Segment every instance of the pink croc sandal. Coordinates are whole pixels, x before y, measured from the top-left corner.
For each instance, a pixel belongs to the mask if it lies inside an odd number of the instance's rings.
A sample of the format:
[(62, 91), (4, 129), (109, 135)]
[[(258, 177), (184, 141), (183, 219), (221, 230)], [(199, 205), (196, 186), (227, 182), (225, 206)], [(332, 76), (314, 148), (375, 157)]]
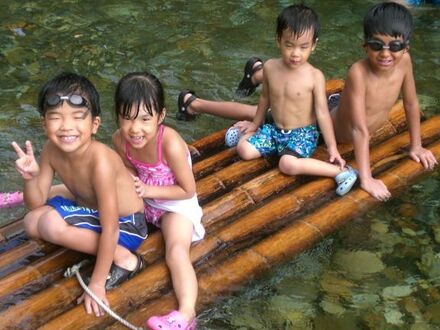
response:
[(0, 193), (0, 209), (3, 208), (13, 207), (23, 203), (23, 196), (22, 192), (18, 192), (6, 193)]
[(153, 316), (148, 319), (146, 323), (149, 329), (154, 330), (196, 330), (196, 321), (195, 317), (191, 322), (186, 321), (180, 312), (177, 311), (173, 311), (168, 314), (161, 316)]

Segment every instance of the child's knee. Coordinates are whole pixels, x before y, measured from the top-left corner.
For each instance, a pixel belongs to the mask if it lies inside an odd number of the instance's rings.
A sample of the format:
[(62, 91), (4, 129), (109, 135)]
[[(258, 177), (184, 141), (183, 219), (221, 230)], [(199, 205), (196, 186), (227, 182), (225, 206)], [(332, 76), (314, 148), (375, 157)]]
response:
[(278, 166), (279, 169), (282, 173), (290, 175), (295, 175), (299, 174), (297, 166), (297, 158), (296, 158), (292, 156), (287, 156), (285, 155), (280, 158)]
[(166, 249), (166, 261), (168, 265), (184, 261), (185, 259), (189, 259), (189, 248), (187, 247), (183, 244), (172, 244), (171, 246), (167, 246)]
[(39, 213), (35, 211), (31, 211), (25, 215), (23, 219), (24, 229), (27, 235), (32, 238), (39, 238), (38, 229), (38, 222), (40, 215)]
[(241, 139), (238, 144), (236, 148), (237, 152), (241, 159), (246, 160), (250, 160), (259, 157), (258, 152), (246, 139)]
[(37, 230), (39, 234), (43, 239), (53, 243), (56, 243), (61, 240), (67, 224), (60, 218), (59, 214), (55, 210), (51, 210), (41, 215), (39, 219), (38, 224)]

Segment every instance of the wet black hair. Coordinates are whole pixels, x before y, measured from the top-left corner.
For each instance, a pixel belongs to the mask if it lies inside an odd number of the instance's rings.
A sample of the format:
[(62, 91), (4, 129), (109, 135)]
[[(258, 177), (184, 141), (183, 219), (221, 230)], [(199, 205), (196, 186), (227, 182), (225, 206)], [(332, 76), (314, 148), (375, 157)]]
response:
[(75, 94), (81, 95), (83, 97), (89, 102), (89, 109), (93, 117), (99, 116), (101, 112), (99, 95), (93, 83), (85, 77), (75, 73), (69, 72), (63, 72), (46, 82), (40, 90), (38, 97), (38, 110), (41, 116), (45, 116), (48, 107), (46, 102), (47, 98), (54, 95), (69, 96)]
[(413, 29), (413, 19), (411, 14), (405, 6), (394, 2), (384, 2), (375, 5), (368, 11), (364, 18), (363, 27), (364, 25), (364, 37), (365, 41), (371, 39), (374, 34), (380, 34), (395, 37), (402, 37), (404, 42), (409, 42)]
[[(164, 91), (162, 85), (156, 76), (146, 71), (142, 72), (135, 72), (125, 75), (118, 83), (115, 94), (115, 109), (116, 121), (120, 115), (123, 118), (136, 118), (141, 110), (141, 106), (144, 106), (150, 115), (153, 116), (153, 111), (157, 113), (160, 117), (164, 109)], [(131, 117), (131, 110), (133, 106), (137, 107), (136, 113)]]
[(320, 24), (318, 16), (314, 10), (302, 4), (292, 5), (284, 8), (277, 18), (276, 34), (279, 41), (282, 35), (283, 31), (287, 29), (291, 31), (297, 38), (302, 35), (309, 30), (313, 30), (313, 42), (316, 42), (320, 31)]

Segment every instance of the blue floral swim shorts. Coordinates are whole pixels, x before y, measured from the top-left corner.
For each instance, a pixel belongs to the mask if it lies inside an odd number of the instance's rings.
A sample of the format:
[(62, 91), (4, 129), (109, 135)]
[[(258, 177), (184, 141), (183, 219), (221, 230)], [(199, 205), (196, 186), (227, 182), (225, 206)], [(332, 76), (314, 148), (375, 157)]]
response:
[(274, 155), (290, 154), (297, 157), (304, 158), (310, 157), (316, 149), (319, 137), (319, 133), (315, 125), (310, 125), (303, 127), (290, 130), (282, 130), (271, 124), (264, 124), (257, 133), (246, 140), (255, 147), (264, 157)]

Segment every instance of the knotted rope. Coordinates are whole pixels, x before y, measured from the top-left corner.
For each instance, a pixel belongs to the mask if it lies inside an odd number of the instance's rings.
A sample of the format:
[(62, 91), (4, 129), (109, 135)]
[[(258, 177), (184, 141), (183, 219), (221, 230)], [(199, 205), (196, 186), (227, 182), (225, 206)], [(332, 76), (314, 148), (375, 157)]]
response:
[(104, 304), (103, 301), (98, 298), (88, 287), (84, 282), (79, 271), (81, 267), (89, 263), (89, 260), (84, 260), (71, 267), (68, 267), (64, 274), (64, 277), (69, 278), (75, 275), (80, 285), (89, 296), (107, 313), (125, 326), (130, 329), (137, 330), (144, 330), (144, 327), (137, 327), (127, 321), (110, 309), (110, 307)]

